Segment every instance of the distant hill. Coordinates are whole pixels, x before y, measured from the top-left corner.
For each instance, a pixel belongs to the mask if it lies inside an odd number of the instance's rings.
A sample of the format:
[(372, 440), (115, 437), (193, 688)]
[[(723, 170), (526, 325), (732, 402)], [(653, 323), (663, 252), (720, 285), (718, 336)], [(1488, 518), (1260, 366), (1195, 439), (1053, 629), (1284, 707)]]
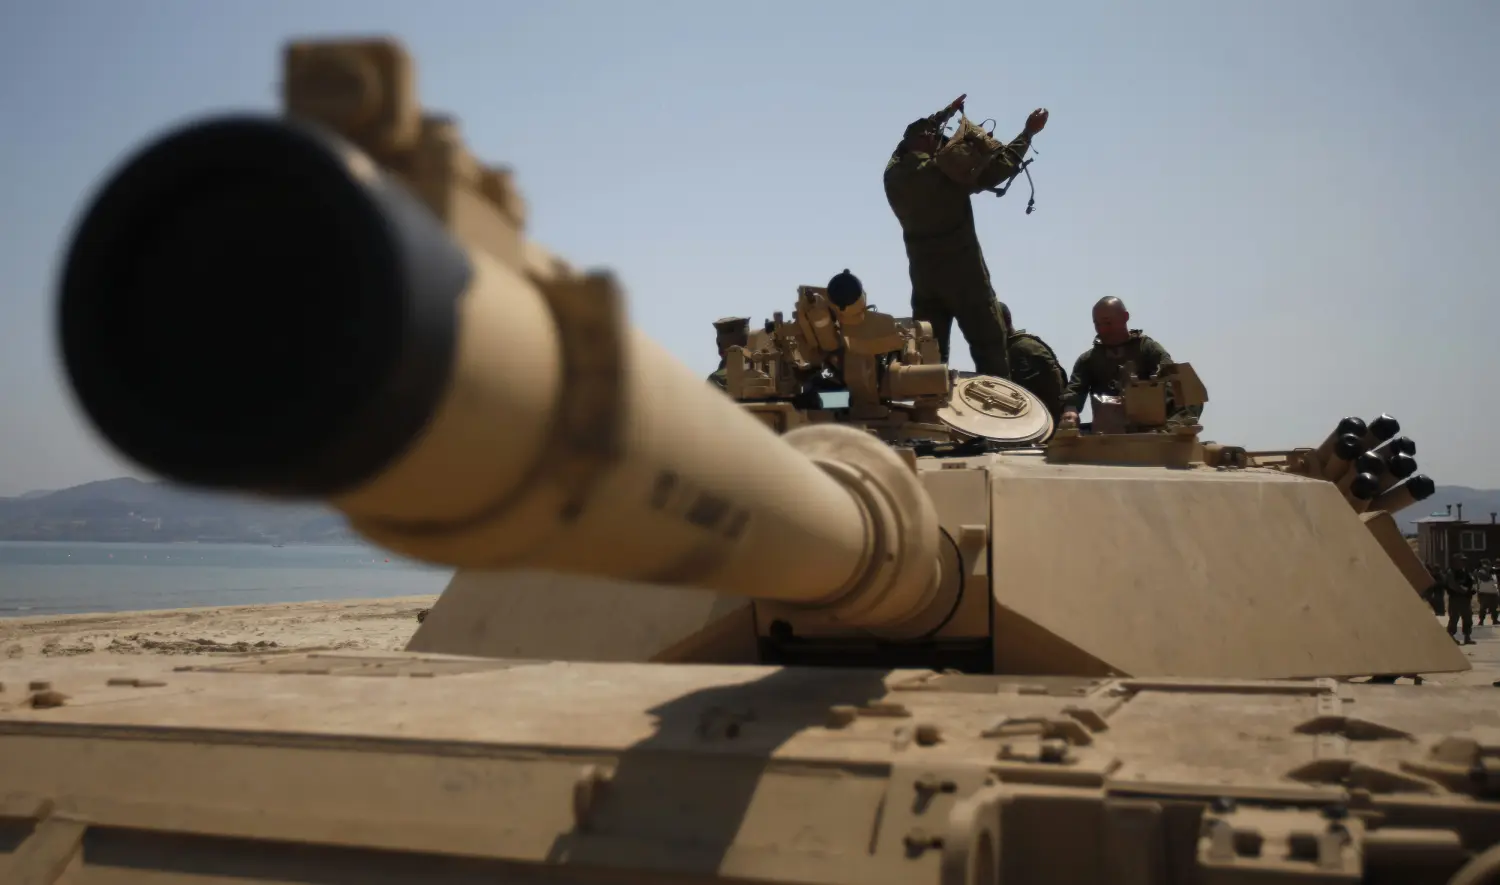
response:
[[(201, 492), (163, 483), (121, 477), (54, 491), (35, 491), (16, 497), (0, 497), (0, 540), (101, 542), (152, 542), (209, 541), (251, 543), (360, 543), (341, 514), (315, 505), (272, 503), (242, 497)], [(1435, 495), (1399, 514), (1400, 527), (1408, 534), (1415, 534), (1415, 521), (1433, 512), (1445, 513), (1449, 504), (1471, 521), (1488, 521), (1490, 512), (1500, 513), (1500, 491), (1438, 485)]]
[(190, 490), (166, 483), (120, 478), (89, 483), (61, 490), (32, 492), (18, 497), (0, 498), (0, 541), (145, 542), (351, 543), (359, 541), (340, 514), (315, 505), (272, 503), (241, 497)]

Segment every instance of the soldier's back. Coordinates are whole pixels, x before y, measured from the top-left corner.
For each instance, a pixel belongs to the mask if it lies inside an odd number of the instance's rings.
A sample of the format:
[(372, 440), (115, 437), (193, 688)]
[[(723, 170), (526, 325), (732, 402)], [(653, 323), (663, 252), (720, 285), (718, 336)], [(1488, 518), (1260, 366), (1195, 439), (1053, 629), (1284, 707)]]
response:
[(972, 210), (969, 194), (944, 174), (930, 156), (925, 154), (908, 154), (890, 159), (884, 174), (884, 187), (889, 205), (902, 226), (904, 238), (910, 245), (938, 244), (955, 234), (963, 235), (972, 232)]
[(1046, 342), (1034, 334), (1023, 330), (1014, 330), (1009, 339), (1009, 359), (1011, 378), (1041, 399), (1055, 418), (1060, 414), (1062, 395), (1066, 386), (1066, 373), (1057, 359), (1055, 353)]

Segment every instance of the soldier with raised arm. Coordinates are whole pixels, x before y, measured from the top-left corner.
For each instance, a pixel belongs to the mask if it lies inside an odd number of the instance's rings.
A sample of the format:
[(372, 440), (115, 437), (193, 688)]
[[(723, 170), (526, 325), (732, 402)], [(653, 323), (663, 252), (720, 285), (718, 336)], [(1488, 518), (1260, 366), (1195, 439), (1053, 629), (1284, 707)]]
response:
[(938, 152), (948, 144), (941, 131), (947, 120), (963, 108), (963, 96), (943, 110), (908, 125), (884, 172), (884, 187), (888, 202), (902, 228), (912, 287), (912, 319), (930, 323), (944, 362), (949, 360), (951, 328), (955, 319), (969, 346), (977, 372), (1009, 379), (1008, 330), (995, 295), (975, 229), (971, 196), (1001, 185), (1020, 171), (1032, 137), (1046, 126), (1048, 111), (1039, 108), (1029, 116), (1021, 134), (1008, 144), (981, 145), (970, 156), (976, 160), (963, 175), (939, 161)]
[[(1148, 380), (1174, 361), (1163, 346), (1140, 330), (1128, 328), (1130, 315), (1121, 299), (1108, 295), (1094, 304), (1093, 315), (1096, 337), (1091, 347), (1077, 358), (1062, 400), (1061, 426), (1076, 426), (1079, 413), (1091, 393), (1120, 395), (1121, 372), (1127, 364), (1134, 364), (1136, 378)], [(1168, 402), (1168, 424), (1196, 423), (1201, 414), (1202, 406), (1175, 408)]]

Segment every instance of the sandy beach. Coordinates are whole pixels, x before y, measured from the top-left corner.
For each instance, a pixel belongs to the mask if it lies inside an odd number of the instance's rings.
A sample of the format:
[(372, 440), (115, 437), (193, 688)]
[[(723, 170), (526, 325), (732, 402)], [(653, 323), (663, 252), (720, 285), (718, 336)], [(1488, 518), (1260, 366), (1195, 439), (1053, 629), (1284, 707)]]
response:
[[(259, 654), (322, 651), (401, 651), (418, 626), (418, 613), (434, 605), (436, 594), (385, 598), (68, 615), (0, 619), (0, 675), (18, 665), (46, 664), (49, 670), (69, 659), (110, 668), (141, 661), (143, 656), (171, 656), (175, 665)], [(1432, 685), (1490, 685), (1500, 678), (1500, 627), (1484, 626), (1473, 631), (1478, 644), (1462, 648), (1475, 668), (1466, 672), (1428, 675)]]
[(417, 612), (432, 606), (436, 595), (391, 598), (88, 614), (0, 619), (0, 661), (87, 656), (100, 660), (145, 655), (166, 655), (199, 659), (282, 651), (363, 650), (400, 651), (418, 626)]

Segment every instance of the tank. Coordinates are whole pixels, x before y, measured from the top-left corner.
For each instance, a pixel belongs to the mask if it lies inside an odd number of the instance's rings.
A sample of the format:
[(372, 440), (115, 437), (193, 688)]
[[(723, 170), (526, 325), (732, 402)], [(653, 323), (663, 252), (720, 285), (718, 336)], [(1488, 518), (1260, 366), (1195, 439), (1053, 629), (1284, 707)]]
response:
[[(325, 501), (386, 550), (458, 569), (402, 653), (260, 655), (178, 668), (145, 662), (127, 679), (66, 660), (0, 664), (0, 880), (23, 882), (596, 882), (1001, 883), (1490, 882), (1500, 875), (1500, 706), (1432, 616), (1393, 514), (1432, 492), (1394, 418), (1345, 418), (1317, 446), (1265, 453), (1200, 439), (1202, 427), (1166, 425), (1164, 403), (1208, 400), (1187, 363), (1123, 390), (1118, 433), (1054, 428), (1036, 397), (1006, 380), (956, 374), (936, 361), (927, 328), (811, 285), (799, 287), (792, 321), (774, 316), (728, 356), (728, 393), (706, 383), (628, 321), (622, 285), (609, 271), (579, 271), (529, 241), (510, 173), (475, 161), (452, 121), (418, 108), (411, 62), (394, 40), (294, 42), (285, 53), (284, 115), (207, 117), (160, 135), (114, 170), (87, 205), (63, 260), (58, 317), (67, 380), (89, 422), (120, 454), (177, 483), (241, 494)], [(1447, 673), (1452, 684), (1380, 685), (1356, 677)]]

